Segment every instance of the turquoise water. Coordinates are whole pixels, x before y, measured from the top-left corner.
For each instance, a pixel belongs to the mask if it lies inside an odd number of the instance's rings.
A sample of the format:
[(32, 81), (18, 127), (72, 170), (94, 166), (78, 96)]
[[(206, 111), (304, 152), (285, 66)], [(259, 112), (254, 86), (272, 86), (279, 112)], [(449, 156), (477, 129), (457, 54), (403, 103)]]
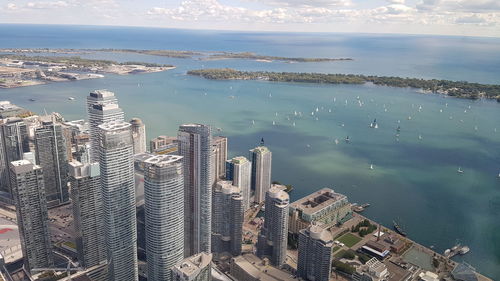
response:
[[(256, 81), (212, 81), (185, 75), (186, 70), (204, 67), (229, 67), (252, 70), (307, 71), (375, 74), (476, 81), (486, 83), (500, 83), (500, 39), (382, 35), (241, 33), (180, 31), (175, 30), (75, 27), (0, 26), (0, 47), (100, 47), (252, 51), (268, 55), (354, 57), (354, 62), (288, 64), (235, 60), (213, 61), (184, 60), (137, 55), (95, 53), (92, 57), (120, 60), (138, 60), (175, 64), (178, 68), (167, 72), (128, 76), (108, 75), (103, 79), (61, 83), (5, 90), (0, 89), (0, 97), (38, 112), (58, 111), (68, 119), (85, 118), (84, 97), (93, 89), (106, 88), (116, 92), (127, 117), (141, 117), (146, 124), (149, 138), (162, 134), (175, 135), (178, 125), (185, 122), (204, 122), (223, 129), (221, 133), (229, 137), (230, 156), (247, 155), (249, 149), (257, 145), (262, 137), (273, 152), (273, 179), (295, 185), (291, 199), (297, 199), (322, 187), (330, 187), (349, 196), (351, 202), (372, 203), (365, 215), (387, 226), (397, 217), (413, 240), (427, 246), (434, 245), (439, 252), (451, 247), (457, 239), (470, 246), (471, 252), (462, 258), (493, 279), (500, 279), (500, 179), (496, 178), (500, 170), (500, 104), (490, 101), (471, 101), (420, 94), (416, 90), (374, 86), (293, 84)], [(370, 129), (369, 125), (376, 117), (379, 129)], [(398, 124), (401, 128), (399, 139), (395, 135)], [(343, 141), (347, 135), (352, 141), (348, 144)], [(456, 173), (459, 166), (464, 170), (463, 174)], [(75, 97), (76, 101), (68, 101), (69, 96)]]

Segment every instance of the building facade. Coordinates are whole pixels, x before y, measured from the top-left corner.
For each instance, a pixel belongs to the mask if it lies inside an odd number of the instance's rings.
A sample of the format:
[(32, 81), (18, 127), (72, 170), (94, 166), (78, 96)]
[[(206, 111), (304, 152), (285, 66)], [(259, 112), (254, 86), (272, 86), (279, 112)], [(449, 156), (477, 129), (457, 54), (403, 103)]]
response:
[(290, 204), (289, 223), (289, 229), (290, 233), (298, 234), (300, 230), (305, 229), (314, 223), (321, 224), (323, 228), (328, 228), (337, 224), (344, 222), (352, 217), (351, 205), (345, 195), (334, 192), (332, 189), (324, 188), (318, 191), (300, 199)]
[(213, 143), (215, 151), (214, 168), (214, 181), (218, 181), (216, 180), (221, 179), (226, 175), (226, 167), (227, 155), (228, 141), (227, 137), (219, 136), (215, 136), (213, 139)]
[(226, 161), (226, 179), (232, 181), (234, 186), (240, 187), (243, 198), (243, 206), (245, 211), (249, 209), (251, 204), (251, 179), (252, 163), (246, 158), (242, 156), (231, 158), (231, 160)]
[(163, 154), (178, 155), (179, 153), (179, 146), (176, 137), (166, 136), (159, 136), (155, 138), (150, 140), (150, 149), (151, 153), (159, 154)]
[(84, 164), (77, 161), (71, 161), (69, 164), (69, 181), (71, 188), (71, 195), (76, 237), (75, 237), (77, 249), (78, 259), (81, 265), (86, 268), (90, 268), (107, 262), (107, 256), (104, 232), (104, 221), (101, 214), (103, 206), (100, 183), (100, 169), (98, 163)]
[(182, 156), (164, 155), (151, 155), (144, 163), (145, 224), (146, 242), (146, 250), (149, 281), (171, 281), (171, 268), (183, 259), (184, 254), (184, 182)]
[(99, 125), (100, 144), (99, 148), (101, 184), (101, 191), (103, 202), (103, 208), (101, 213), (104, 217), (108, 267), (108, 281), (138, 280), (137, 255), (137, 237), (134, 175), (133, 148), (130, 124), (121, 120), (116, 122), (110, 122)]
[(211, 222), (212, 204), (213, 164), (213, 154), (211, 130), (210, 126), (199, 124), (186, 124), (180, 126), (178, 134), (178, 139), (180, 151), (180, 155), (183, 156), (184, 174), (184, 236), (185, 240), (184, 253), (185, 258), (201, 252), (211, 253)]
[(62, 126), (51, 121), (41, 123), (42, 127), (35, 129), (35, 143), (36, 161), (43, 169), (47, 201), (48, 206), (50, 207), (69, 202), (68, 184), (68, 180), (67, 176), (68, 172), (68, 166), (66, 140), (63, 135)]
[(272, 157), (272, 153), (266, 146), (260, 146), (250, 150), (250, 159), (252, 163), (251, 184), (251, 188), (255, 193), (254, 202), (258, 203), (262, 203), (265, 199), (266, 193), (271, 187), (271, 179)]
[(91, 162), (99, 162), (99, 135), (100, 131), (98, 127), (101, 124), (112, 121), (124, 121), (124, 114), (121, 108), (119, 108), (118, 101), (114, 93), (106, 90), (97, 90), (90, 93), (87, 97), (87, 108), (89, 127), (91, 149), (90, 154), (91, 158)]
[(10, 162), (23, 159), (23, 153), (29, 151), (28, 134), (27, 126), (21, 118), (12, 117), (0, 121), (1, 122), (0, 127), (0, 190), (2, 196), (5, 197), (8, 203), (12, 203), (12, 197), (10, 185)]
[(266, 194), (265, 205), (265, 220), (258, 237), (257, 248), (257, 255), (261, 258), (268, 257), (272, 264), (278, 267), (282, 266), (285, 262), (287, 245), (288, 231), (288, 219), (289, 199), (289, 195), (284, 191), (273, 185)]
[(184, 259), (180, 262), (175, 265), (172, 269), (172, 281), (211, 281), (211, 270), (212, 254), (208, 254), (204, 252), (199, 253)]
[(16, 207), (17, 221), (20, 237), (25, 267), (30, 273), (34, 269), (51, 267), (54, 265), (53, 260), (51, 239), (48, 224), (48, 214), (42, 168), (27, 160), (20, 160), (11, 162), (10, 169), (12, 193), (14, 201)]
[(240, 255), (242, 250), (242, 236), (243, 216), (244, 212), (243, 207), (243, 199), (240, 188), (233, 186), (231, 181), (218, 181), (214, 187), (213, 200), (212, 229), (212, 252), (218, 254), (227, 252), (234, 256)]
[(301, 230), (299, 234), (298, 248), (298, 252), (297, 275), (305, 280), (316, 281), (328, 281), (330, 277), (332, 257), (333, 240), (330, 232), (316, 225), (311, 225), (309, 228)]
[(130, 121), (132, 133), (133, 145), (134, 154), (138, 154), (147, 152), (146, 143), (146, 131), (145, 126), (141, 119), (137, 118), (134, 118), (130, 120)]

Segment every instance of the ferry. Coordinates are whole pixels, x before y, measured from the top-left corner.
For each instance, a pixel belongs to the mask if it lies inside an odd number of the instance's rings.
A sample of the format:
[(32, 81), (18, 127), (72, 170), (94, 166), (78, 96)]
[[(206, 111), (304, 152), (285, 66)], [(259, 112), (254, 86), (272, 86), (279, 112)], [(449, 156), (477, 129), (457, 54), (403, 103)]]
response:
[(393, 226), (395, 230), (395, 231), (401, 235), (406, 237), (407, 235), (407, 234), (398, 223), (394, 220), (393, 221)]

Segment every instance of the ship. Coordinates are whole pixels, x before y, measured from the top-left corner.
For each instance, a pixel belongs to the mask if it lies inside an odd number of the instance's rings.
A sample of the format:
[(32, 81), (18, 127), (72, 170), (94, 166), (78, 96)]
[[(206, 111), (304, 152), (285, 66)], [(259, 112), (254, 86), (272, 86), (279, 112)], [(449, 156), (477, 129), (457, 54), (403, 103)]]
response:
[(401, 235), (406, 237), (407, 235), (407, 234), (398, 223), (394, 220), (393, 221), (393, 226), (395, 230), (395, 231)]

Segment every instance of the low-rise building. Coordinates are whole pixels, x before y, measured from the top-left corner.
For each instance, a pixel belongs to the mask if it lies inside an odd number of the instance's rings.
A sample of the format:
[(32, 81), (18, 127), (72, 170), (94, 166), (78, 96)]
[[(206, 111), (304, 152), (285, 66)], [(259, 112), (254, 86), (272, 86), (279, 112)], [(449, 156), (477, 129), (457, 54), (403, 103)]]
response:
[(316, 192), (298, 200), (290, 204), (289, 213), (289, 232), (291, 233), (298, 234), (300, 230), (308, 228), (311, 224), (315, 223), (323, 225), (324, 228), (328, 228), (339, 223), (343, 223), (352, 217), (352, 213), (351, 206), (346, 196), (335, 192), (332, 189), (324, 188)]
[(270, 265), (269, 261), (266, 259), (261, 259), (253, 254), (245, 254), (240, 256), (235, 257), (231, 260), (230, 269), (230, 273), (233, 278), (239, 281), (287, 281), (298, 280), (298, 278), (291, 274), (287, 272)]
[(368, 254), (372, 256), (377, 258), (384, 259), (389, 253), (389, 247), (381, 243), (374, 241), (368, 241), (365, 245), (361, 247), (362, 250)]

